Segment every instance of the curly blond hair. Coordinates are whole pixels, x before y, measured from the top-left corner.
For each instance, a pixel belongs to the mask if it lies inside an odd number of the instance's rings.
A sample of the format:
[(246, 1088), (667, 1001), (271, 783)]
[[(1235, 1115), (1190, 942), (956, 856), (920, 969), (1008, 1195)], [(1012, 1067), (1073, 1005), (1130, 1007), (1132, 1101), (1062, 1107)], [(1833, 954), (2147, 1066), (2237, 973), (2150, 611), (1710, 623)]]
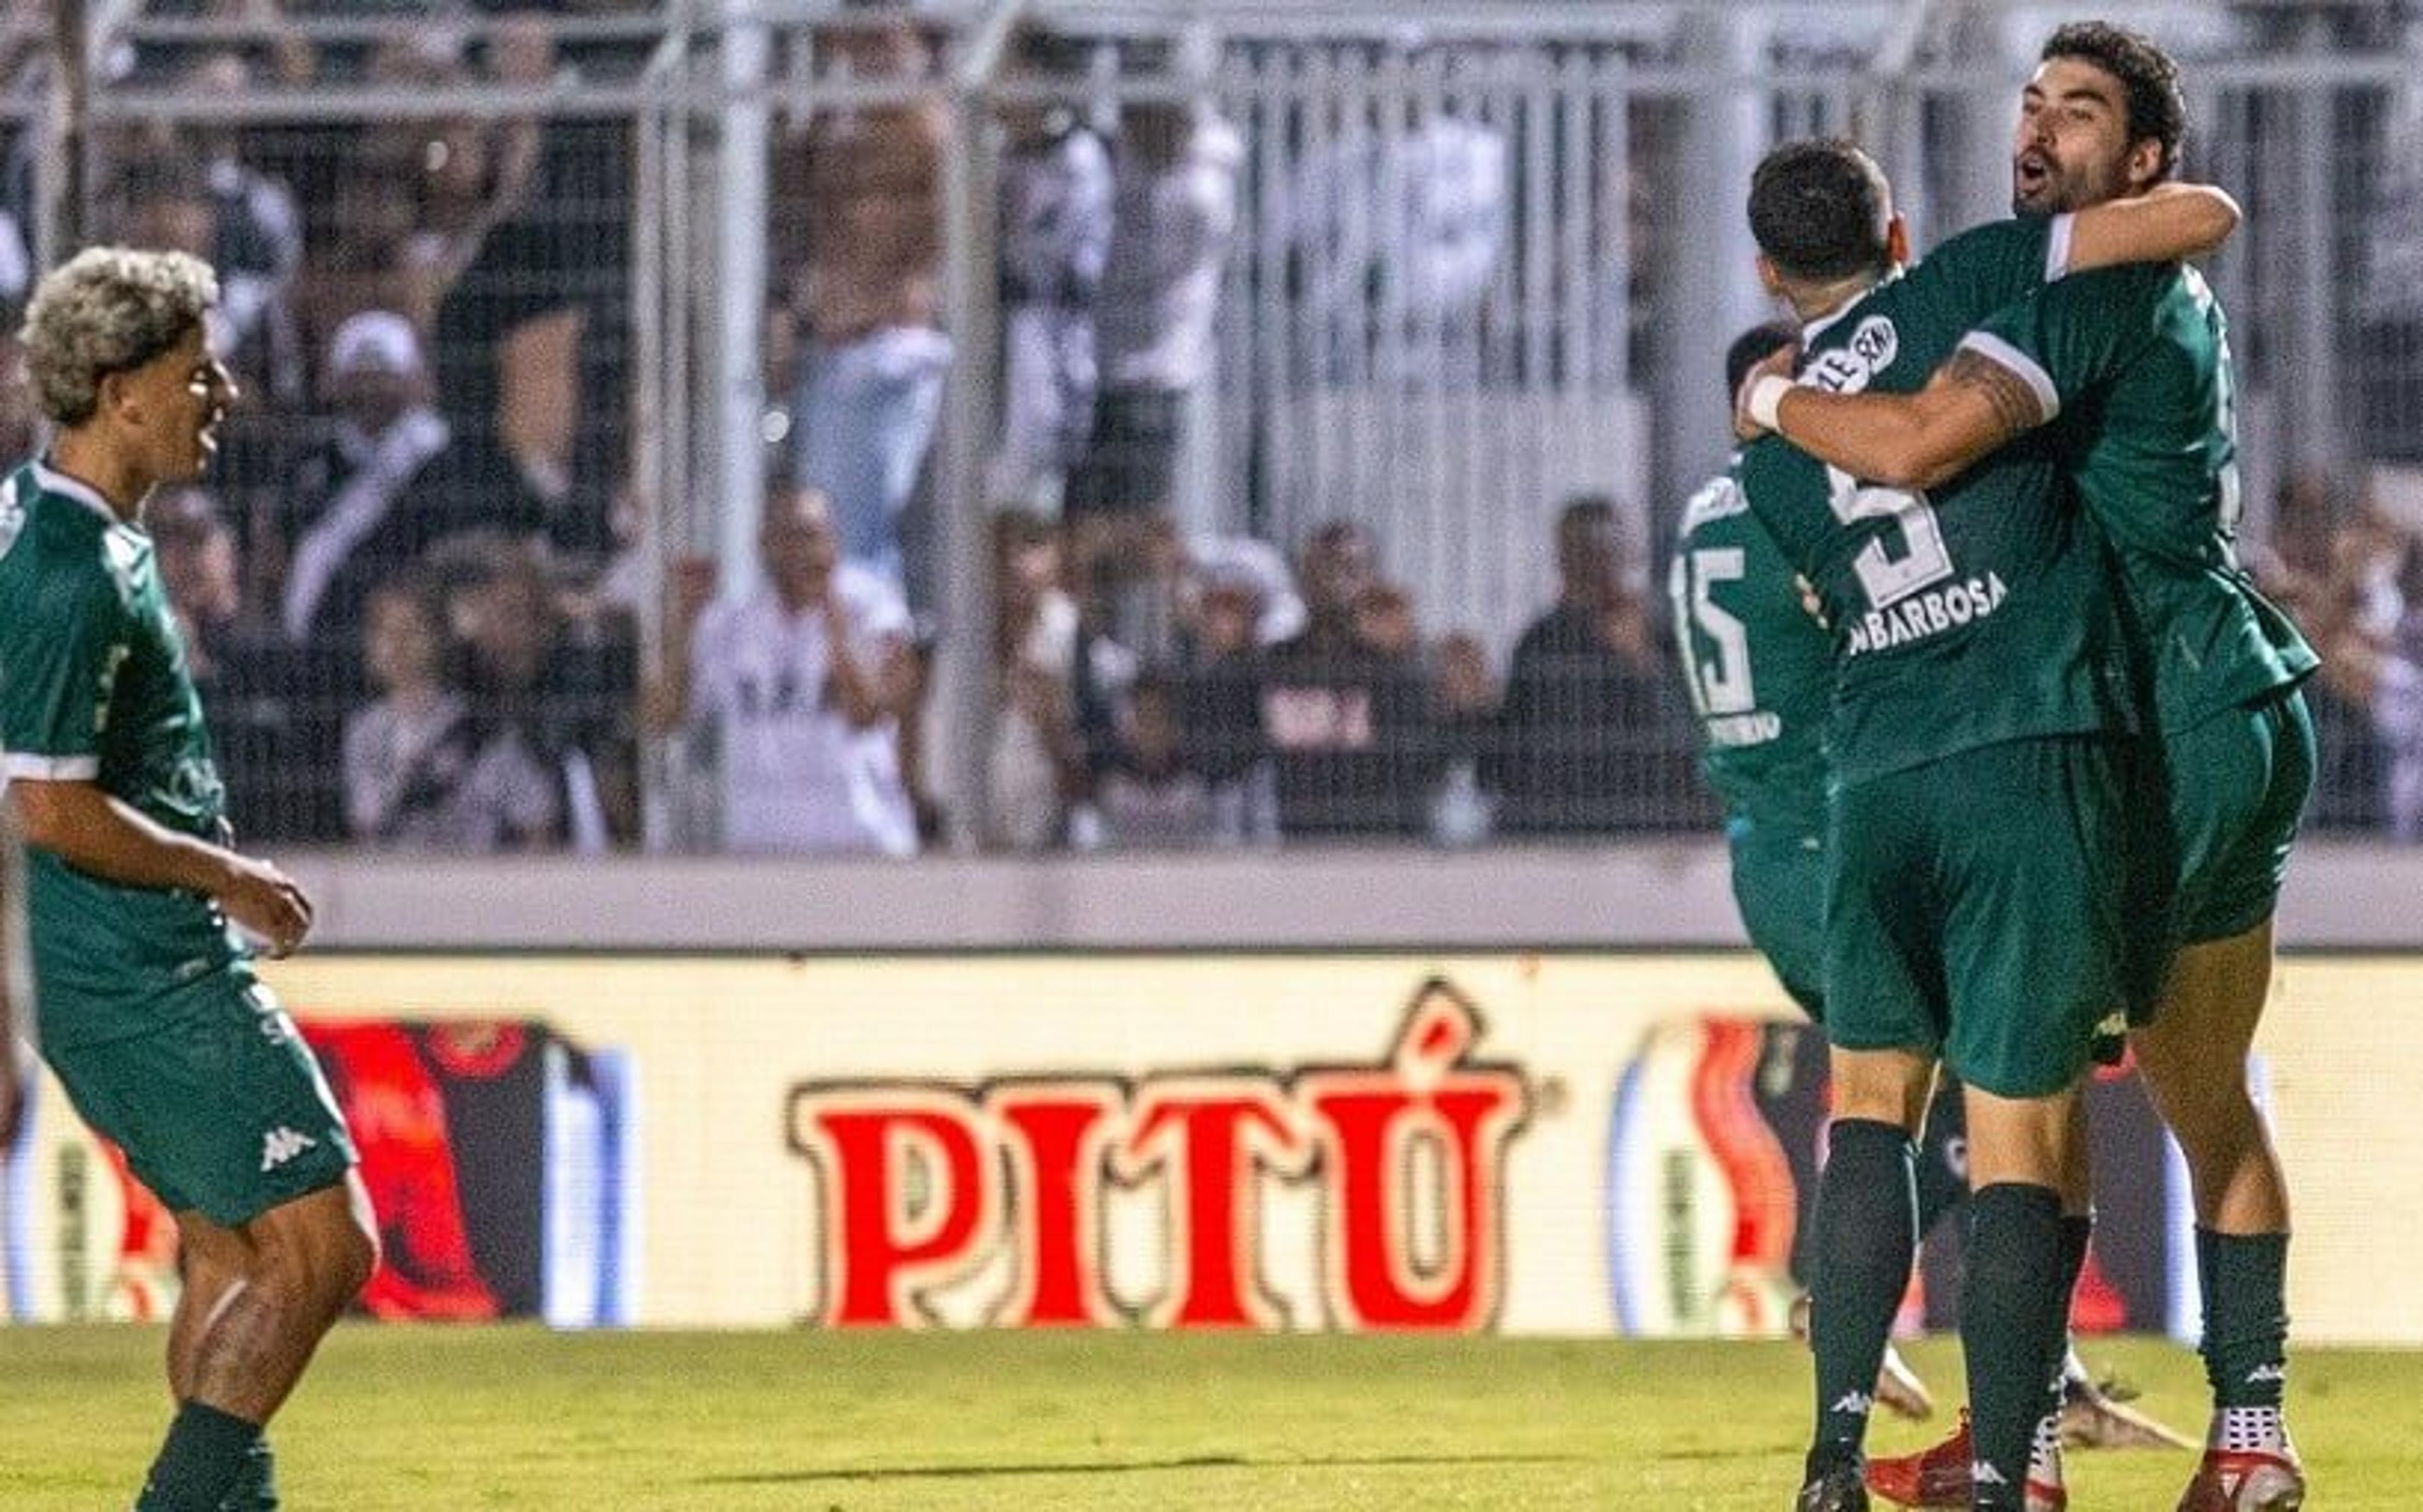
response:
[(86, 249), (43, 277), (30, 300), (20, 334), (29, 384), (40, 410), (55, 423), (71, 428), (89, 419), (97, 407), (100, 383), (108, 375), (140, 367), (177, 345), (218, 302), (218, 277), (209, 264), (186, 253), (103, 246)]

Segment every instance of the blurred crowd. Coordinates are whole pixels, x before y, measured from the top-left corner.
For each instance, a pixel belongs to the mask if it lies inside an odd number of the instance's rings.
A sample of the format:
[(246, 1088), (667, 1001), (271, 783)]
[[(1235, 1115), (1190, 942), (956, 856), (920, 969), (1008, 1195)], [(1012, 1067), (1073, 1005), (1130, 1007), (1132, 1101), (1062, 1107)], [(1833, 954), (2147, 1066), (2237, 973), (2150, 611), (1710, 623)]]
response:
[[(238, 824), (263, 841), (597, 851), (641, 843), (647, 753), (662, 744), (705, 796), (702, 840), (731, 851), (911, 854), (957, 834), (1010, 852), (1418, 839), (1445, 844), (1696, 830), (1713, 822), (1643, 542), (1645, 500), (1574, 496), (1538, 547), (1559, 587), (1517, 638), (1421, 597), (1391, 566), (1387, 526), (1346, 512), (1284, 541), (1194, 528), (1180, 504), (1197, 396), (1217, 373), (1220, 303), (1251, 175), (1247, 141), (1209, 104), (1211, 60), (1166, 40), (1106, 46), (1025, 26), (1013, 33), (995, 165), (1001, 415), (984, 466), (992, 616), (985, 666), (939, 655), (934, 450), (955, 345), (945, 327), (942, 183), (954, 122), (936, 91), (944, 39), (894, 7), (782, 33), (774, 71), (858, 85), (846, 104), (775, 116), (764, 330), (766, 486), (755, 561), (656, 560), (643, 546), (653, 504), (630, 480), (635, 144), (628, 119), (538, 108), (551, 86), (627, 71), (645, 43), (531, 12), (478, 16), (396, 0), (420, 24), (318, 46), (270, 24), (245, 46), (170, 35), (112, 55), (110, 76), (204, 98), (343, 81), (402, 95), (523, 90), (533, 104), (324, 125), (113, 124), (92, 152), (87, 237), (185, 247), (222, 274), (221, 344), (244, 390), (210, 480), (154, 501), (151, 526), (204, 693)], [(2355, 480), (2297, 479), (2251, 565), (2324, 648), (2322, 825), (2423, 838), (2423, 460), (2386, 446)], [(1274, 224), (1322, 257), (1291, 264), (1324, 308), (1354, 307), (1316, 358), (1332, 379), (1368, 383), (1401, 326), (1449, 356), (1510, 248), (1514, 170), (1504, 134), (1445, 105), (1303, 161)], [(2423, 382), (2415, 238), (2383, 240), (2357, 336), (2370, 354), (2367, 433), (2423, 436), (2406, 415)], [(29, 284), (35, 143), (21, 139), (0, 173), (0, 308), (9, 331)], [(1189, 84), (1110, 107), (1082, 103), (1106, 66)], [(23, 456), (38, 439), (23, 395), (0, 398), (0, 444)], [(148, 9), (261, 21), (265, 0)], [(2393, 204), (2415, 200), (2415, 153), (2384, 177)], [(2423, 147), (2423, 116), (2381, 128)]]

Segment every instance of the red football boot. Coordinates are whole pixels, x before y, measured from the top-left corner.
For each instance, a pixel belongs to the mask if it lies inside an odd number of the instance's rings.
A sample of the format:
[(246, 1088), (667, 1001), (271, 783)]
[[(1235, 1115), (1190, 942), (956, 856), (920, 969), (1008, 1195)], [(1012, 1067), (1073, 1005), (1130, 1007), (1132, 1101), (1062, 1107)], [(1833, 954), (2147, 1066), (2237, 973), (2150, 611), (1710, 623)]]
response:
[(2299, 1512), (2304, 1503), (2305, 1480), (2294, 1450), (2268, 1451), (2208, 1449), (2197, 1472), (2180, 1500), (2178, 1512)]

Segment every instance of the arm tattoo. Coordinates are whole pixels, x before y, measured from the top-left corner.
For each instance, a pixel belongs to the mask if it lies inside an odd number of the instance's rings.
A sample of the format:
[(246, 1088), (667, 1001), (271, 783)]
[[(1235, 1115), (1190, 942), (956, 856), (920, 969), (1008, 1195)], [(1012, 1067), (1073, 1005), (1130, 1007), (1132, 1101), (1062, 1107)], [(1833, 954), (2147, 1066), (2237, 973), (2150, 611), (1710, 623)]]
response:
[(2043, 423), (2045, 417), (2037, 397), (2026, 381), (2007, 368), (1971, 348), (1956, 350), (1943, 370), (1947, 382), (1974, 389), (1987, 401), (2000, 429), (1997, 444), (2006, 442)]

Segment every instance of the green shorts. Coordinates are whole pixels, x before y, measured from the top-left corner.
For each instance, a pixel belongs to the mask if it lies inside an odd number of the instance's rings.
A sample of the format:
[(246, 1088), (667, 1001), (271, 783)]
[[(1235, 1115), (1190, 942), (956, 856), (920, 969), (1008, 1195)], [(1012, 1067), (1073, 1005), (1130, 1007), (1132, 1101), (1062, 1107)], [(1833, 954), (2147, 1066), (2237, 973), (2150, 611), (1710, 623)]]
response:
[(2178, 861), (2177, 938), (2187, 946), (2235, 937), (2274, 913), (2288, 858), (2315, 781), (2318, 764), (2314, 725), (2303, 692), (2292, 687), (2257, 703), (2228, 710), (2162, 737), (2163, 778)]
[(133, 1173), (173, 1212), (195, 1210), (223, 1226), (236, 1227), (284, 1203), (341, 1181), (357, 1157), (327, 1082), (292, 1019), (246, 968), (220, 970), (142, 1004), (140, 1011), (156, 1025), (138, 1035), (101, 1043), (47, 1047), (46, 1056), (80, 1115), (94, 1130), (124, 1150)]
[(1904, 1048), (1937, 1054), (1965, 1081), (2005, 1098), (2046, 1095), (2070, 1085), (2086, 1066), (2098, 1025), (2121, 1003), (2127, 849), (2123, 842), (2123, 749), (2118, 742), (2083, 736), (2019, 740), (1980, 748), (1844, 788), (1836, 795), (1829, 842), (1827, 1030), (1833, 1044), (1851, 1049)]
[(1822, 835), (1759, 826), (1747, 817), (1737, 817), (1728, 826), (1732, 886), (1743, 923), (1754, 947), (1764, 954), (1785, 990), (1814, 1021), (1824, 1022), (1824, 890), (1826, 878)]

